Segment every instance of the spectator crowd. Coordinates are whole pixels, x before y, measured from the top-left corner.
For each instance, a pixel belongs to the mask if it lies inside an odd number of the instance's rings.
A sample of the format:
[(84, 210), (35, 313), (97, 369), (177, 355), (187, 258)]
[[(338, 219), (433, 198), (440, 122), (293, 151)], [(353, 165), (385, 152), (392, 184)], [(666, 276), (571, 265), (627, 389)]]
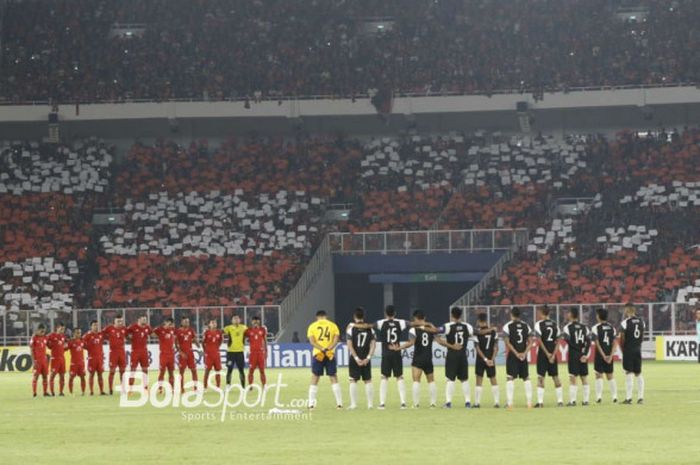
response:
[(487, 0), (305, 0), (301, 1), (265, 0), (27, 0), (7, 3), (3, 17), (0, 77), (0, 100), (11, 102), (50, 100), (63, 103), (178, 98), (204, 100), (241, 99), (257, 100), (316, 95), (363, 96), (382, 90), (398, 93), (492, 93), (505, 90), (536, 93), (587, 86), (656, 85), (697, 82), (700, 66), (696, 25), (700, 19), (700, 4), (693, 0), (640, 0), (633, 3), (641, 9), (637, 18), (617, 14), (624, 0), (513, 0), (506, 2)]

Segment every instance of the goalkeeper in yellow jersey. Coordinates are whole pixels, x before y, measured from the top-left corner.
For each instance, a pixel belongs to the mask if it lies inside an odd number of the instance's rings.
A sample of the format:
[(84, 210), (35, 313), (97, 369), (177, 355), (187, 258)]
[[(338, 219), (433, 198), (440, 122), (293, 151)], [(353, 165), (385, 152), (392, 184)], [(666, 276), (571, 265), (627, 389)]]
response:
[(341, 390), (337, 380), (337, 361), (335, 355), (335, 349), (339, 342), (340, 338), (340, 331), (336, 324), (327, 319), (327, 313), (321, 310), (316, 313), (316, 321), (309, 326), (307, 332), (307, 337), (313, 348), (312, 367), (312, 375), (309, 390), (309, 398), (308, 402), (309, 408), (315, 409), (319, 378), (325, 374), (329, 376), (333, 393), (335, 397), (337, 409), (342, 409), (342, 399)]

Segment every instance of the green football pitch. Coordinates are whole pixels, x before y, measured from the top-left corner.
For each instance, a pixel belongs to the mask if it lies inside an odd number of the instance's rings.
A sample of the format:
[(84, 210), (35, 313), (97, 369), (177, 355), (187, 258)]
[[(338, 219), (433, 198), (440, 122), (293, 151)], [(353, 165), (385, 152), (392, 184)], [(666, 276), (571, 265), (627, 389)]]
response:
[[(230, 407), (221, 422), (221, 407), (157, 407), (123, 408), (118, 394), (108, 397), (31, 398), (29, 373), (0, 373), (0, 428), (2, 440), (0, 463), (7, 464), (181, 464), (217, 463), (246, 464), (329, 463), (428, 464), (461, 463), (518, 464), (546, 463), (563, 464), (697, 464), (700, 456), (700, 367), (694, 363), (645, 363), (646, 394), (645, 405), (615, 405), (610, 402), (606, 384), (603, 405), (555, 408), (553, 389), (548, 379), (545, 409), (525, 409), (522, 382), (516, 382), (516, 409), (491, 409), (491, 393), (487, 383), (480, 410), (430, 408), (399, 410), (395, 380), (390, 382), (387, 410), (365, 410), (364, 389), (359, 388), (360, 408), (354, 411), (336, 411), (328, 380), (322, 380), (317, 408), (309, 414), (267, 417), (266, 413), (273, 407), (274, 396), (268, 395), (265, 407)], [(309, 375), (306, 369), (269, 370), (267, 382), (276, 382), (279, 374), (285, 387), (280, 389), (279, 402), (286, 404), (306, 397)], [(441, 367), (436, 369), (440, 404), (444, 399), (444, 380)], [(344, 368), (340, 376), (346, 406), (348, 394)], [(218, 402), (218, 393), (210, 392), (204, 397), (210, 404)], [(624, 377), (617, 373), (620, 396), (624, 398)], [(427, 405), (427, 386), (422, 385), (422, 405)], [(455, 390), (455, 405), (461, 405), (461, 390)], [(501, 402), (506, 396), (501, 384)], [(565, 380), (565, 401), (569, 394)], [(406, 384), (410, 399), (410, 382)]]

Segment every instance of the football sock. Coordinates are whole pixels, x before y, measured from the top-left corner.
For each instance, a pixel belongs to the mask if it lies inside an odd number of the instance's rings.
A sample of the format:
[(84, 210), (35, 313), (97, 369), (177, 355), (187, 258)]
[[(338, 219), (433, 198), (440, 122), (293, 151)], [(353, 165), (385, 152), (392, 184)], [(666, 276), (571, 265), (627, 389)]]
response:
[[(260, 367), (262, 368), (259, 368), (260, 377), (260, 381), (263, 386), (267, 385), (266, 384), (266, 376), (264, 368)], [(196, 378), (195, 379), (196, 381)]]
[[(381, 405), (385, 405), (388, 387), (388, 380), (384, 378), (383, 377), (380, 381), (379, 396), (379, 404)], [(399, 383), (401, 382), (399, 379)]]
[(115, 372), (111, 370), (108, 376), (108, 386), (110, 393), (113, 391), (113, 383), (115, 375)]
[(100, 393), (104, 393), (104, 383), (103, 376), (101, 372), (98, 372), (98, 384), (100, 391)]
[(572, 384), (569, 388), (569, 401), (571, 402), (575, 402), (577, 397), (577, 393), (578, 387), (576, 384)]
[(413, 382), (412, 389), (412, 394), (413, 404), (414, 406), (419, 404), (420, 392), (420, 383), (418, 382)]
[(618, 398), (617, 389), (617, 384), (615, 379), (611, 379), (610, 381), (609, 379), (609, 387), (611, 392), (612, 398), (612, 399), (616, 399)]
[(204, 389), (206, 390), (208, 386), (208, 380), (210, 371), (207, 369), (205, 369), (203, 380)]
[(51, 373), (49, 380), (50, 392), (52, 395), (55, 394), (54, 389), (54, 382), (56, 374), (57, 373)]
[(65, 378), (64, 374), (60, 374), (59, 377), (59, 390), (60, 394), (63, 394), (64, 392), (64, 388)]
[(563, 403), (563, 388), (560, 386), (555, 388), (555, 392), (558, 404), (559, 403)]
[(596, 400), (598, 400), (602, 398), (603, 388), (603, 378), (599, 378), (595, 380), (595, 388)]
[(532, 384), (531, 380), (525, 380), (524, 383), (526, 398), (527, 404), (529, 407), (532, 403)]
[(446, 388), (445, 392), (446, 402), (451, 404), (452, 400), (455, 387), (455, 382), (453, 381), (448, 380), (446, 383)]
[(232, 367), (228, 368), (227, 367), (226, 380), (226, 384), (229, 385), (231, 384), (231, 380), (233, 369)]
[(32, 379), (32, 391), (34, 395), (36, 395), (37, 387), (38, 376), (34, 375)]
[(435, 405), (437, 401), (437, 387), (435, 382), (433, 381), (428, 384), (430, 400), (430, 405)]
[(462, 390), (464, 395), (465, 401), (465, 402), (470, 403), (471, 403), (471, 397), (470, 386), (468, 381), (464, 381), (462, 384)]
[(545, 389), (542, 387), (537, 386), (537, 403), (539, 404), (543, 404), (544, 400)]
[(638, 399), (643, 399), (644, 397), (644, 390), (645, 384), (643, 376), (640, 374), (637, 378), (637, 393)]
[(590, 399), (590, 386), (589, 384), (585, 384), (584, 386), (583, 384), (583, 401), (584, 403), (588, 403)]
[(309, 407), (314, 407), (316, 404), (316, 398), (318, 389), (318, 385), (310, 385), (308, 395)]
[(70, 375), (68, 385), (70, 395), (71, 394), (73, 393), (73, 388), (74, 376), (72, 375)]
[(367, 399), (367, 403), (369, 409), (373, 407), (373, 401), (374, 391), (373, 384), (371, 383), (366, 383), (365, 386), (365, 391)]
[(491, 387), (494, 400), (494, 404), (500, 404), (500, 393), (499, 386), (497, 385)]
[(343, 402), (342, 401), (342, 394), (340, 384), (336, 383), (331, 386), (336, 402), (337, 407), (338, 406), (342, 406)]
[(86, 380), (84, 376), (83, 375), (80, 379), (81, 385), (81, 393), (85, 394), (86, 384)]
[(217, 387), (220, 387), (221, 385), (221, 375), (218, 371), (215, 376), (216, 383)]
[(243, 368), (240, 368), (238, 369), (239, 373), (239, 380), (242, 387), (245, 387), (245, 373)]
[(406, 394), (405, 381), (402, 379), (398, 379), (397, 383), (399, 394), (401, 404), (406, 404)]
[(475, 403), (476, 405), (480, 405), (481, 400), (482, 388), (481, 386), (476, 386), (475, 389)]
[(633, 397), (632, 396), (634, 377), (632, 374), (627, 374), (625, 379), (626, 395), (626, 400), (630, 399)]
[(508, 406), (512, 406), (513, 401), (514, 387), (514, 383), (511, 379), (506, 382), (506, 402)]
[(353, 382), (349, 383), (349, 389), (350, 405), (351, 409), (356, 407), (357, 395), (357, 384), (356, 382)]
[(94, 376), (95, 372), (90, 372), (89, 375), (89, 383), (90, 393), (93, 394), (94, 392)]

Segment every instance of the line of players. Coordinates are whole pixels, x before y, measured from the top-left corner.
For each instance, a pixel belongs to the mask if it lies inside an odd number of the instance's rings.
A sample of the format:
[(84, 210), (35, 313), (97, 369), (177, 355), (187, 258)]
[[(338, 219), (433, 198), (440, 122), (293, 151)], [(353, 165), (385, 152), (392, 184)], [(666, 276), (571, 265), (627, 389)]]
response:
[[(174, 374), (176, 353), (181, 379), (180, 389), (184, 390), (185, 371), (190, 370), (193, 382), (198, 379), (195, 355), (193, 345), (203, 349), (205, 367), (204, 388), (208, 386), (209, 375), (213, 370), (217, 387), (221, 387), (221, 373), (222, 367), (220, 350), (223, 340), (227, 341), (227, 369), (226, 382), (230, 386), (232, 371), (237, 364), (241, 383), (245, 386), (244, 363), (244, 346), (247, 338), (250, 349), (250, 369), (248, 375), (249, 384), (253, 382), (255, 368), (260, 372), (261, 383), (265, 385), (265, 365), (267, 346), (267, 331), (257, 316), (252, 317), (250, 328), (242, 324), (239, 316), (233, 315), (230, 325), (221, 330), (217, 329), (217, 320), (211, 319), (200, 341), (191, 325), (189, 318), (180, 319), (180, 327), (175, 328), (173, 318), (166, 318), (160, 326), (154, 328), (149, 325), (145, 316), (139, 318), (137, 322), (126, 328), (122, 317), (115, 318), (112, 324), (100, 330), (96, 320), (91, 321), (89, 330), (83, 335), (80, 328), (74, 328), (70, 339), (65, 335), (66, 326), (62, 323), (57, 323), (54, 332), (47, 335), (45, 325), (39, 325), (30, 342), (30, 348), (33, 360), (32, 393), (36, 398), (38, 381), (41, 377), (44, 396), (56, 396), (55, 379), (58, 378), (58, 396), (64, 396), (65, 376), (66, 371), (65, 352), (70, 352), (68, 390), (72, 395), (74, 379), (79, 378), (82, 395), (86, 390), (86, 367), (84, 353), (87, 352), (87, 372), (89, 376), (89, 394), (94, 395), (94, 381), (97, 377), (100, 395), (106, 395), (103, 378), (104, 360), (103, 344), (107, 340), (109, 347), (109, 372), (107, 388), (109, 395), (113, 394), (114, 379), (118, 371), (122, 388), (127, 364), (126, 349), (127, 340), (131, 343), (130, 372), (142, 371), (144, 389), (148, 389), (148, 371), (150, 363), (148, 348), (149, 337), (157, 337), (159, 344), (159, 382), (163, 382), (167, 372), (169, 384), (174, 387)], [(47, 355), (47, 348), (51, 353), (50, 364)], [(133, 376), (128, 385), (133, 385)]]
[[(363, 308), (355, 309), (353, 320), (346, 328), (347, 344), (351, 357), (349, 361), (349, 384), (350, 409), (357, 409), (357, 381), (364, 381), (368, 408), (373, 408), (373, 393), (371, 363), (378, 339), (382, 346), (379, 409), (385, 409), (389, 379), (395, 376), (402, 410), (406, 408), (406, 392), (403, 377), (402, 351), (413, 346), (412, 367), (412, 398), (414, 407), (419, 407), (421, 380), (424, 375), (428, 384), (430, 407), (436, 407), (437, 397), (432, 357), (434, 341), (447, 348), (445, 364), (446, 385), (444, 406), (451, 409), (457, 380), (461, 383), (466, 408), (480, 408), (484, 376), (490, 379), (495, 408), (500, 406), (495, 360), (498, 352), (498, 329), (488, 324), (486, 314), (478, 314), (476, 329), (462, 321), (462, 309), (452, 308), (450, 321), (439, 329), (426, 320), (422, 312), (416, 310), (411, 321), (399, 319), (393, 306), (385, 308), (385, 318), (374, 324), (365, 322)], [(544, 406), (545, 376), (553, 378), (558, 406), (564, 406), (563, 389), (559, 376), (556, 355), (561, 339), (568, 345), (569, 399), (567, 406), (576, 406), (579, 378), (583, 389), (582, 405), (588, 405), (590, 398), (588, 359), (591, 345), (595, 345), (594, 360), (596, 403), (602, 403), (604, 377), (608, 380), (612, 401), (617, 402), (617, 386), (613, 375), (615, 354), (618, 346), (622, 349), (623, 370), (626, 374), (624, 404), (632, 404), (635, 377), (637, 381), (637, 403), (642, 405), (644, 394), (641, 347), (645, 331), (644, 321), (636, 316), (634, 305), (626, 305), (619, 333), (608, 321), (608, 311), (602, 308), (596, 310), (597, 324), (590, 329), (580, 322), (577, 308), (568, 311), (568, 322), (561, 331), (549, 315), (548, 307), (540, 308), (534, 330), (523, 321), (518, 307), (511, 310), (510, 320), (502, 329), (506, 350), (506, 408), (513, 408), (514, 382), (519, 378), (523, 380), (527, 406), (532, 407), (532, 386), (529, 374), (528, 353), (533, 346), (538, 348), (537, 363), (538, 383), (536, 409)], [(337, 379), (337, 365), (333, 351), (341, 339), (337, 325), (328, 320), (325, 312), (320, 311), (308, 329), (307, 336), (313, 347), (312, 376), (308, 396), (309, 408), (315, 408), (319, 378), (325, 374), (329, 376), (337, 408), (343, 408), (342, 395)], [(475, 401), (472, 405), (468, 373), (467, 344), (470, 340), (474, 342), (476, 357), (475, 372), (476, 376)], [(409, 327), (409, 340), (401, 343), (401, 335)]]

